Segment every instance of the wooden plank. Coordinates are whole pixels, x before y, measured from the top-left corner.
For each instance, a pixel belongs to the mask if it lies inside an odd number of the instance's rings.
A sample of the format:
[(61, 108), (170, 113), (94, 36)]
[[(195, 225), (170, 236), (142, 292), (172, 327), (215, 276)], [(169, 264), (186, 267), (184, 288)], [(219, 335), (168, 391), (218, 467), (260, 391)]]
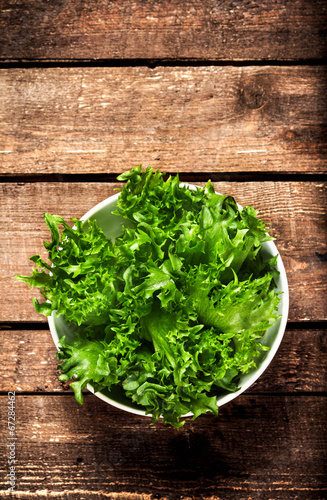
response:
[(145, 2), (130, 1), (124, 2), (117, 0), (112, 2), (75, 0), (59, 4), (42, 0), (31, 2), (24, 0), (3, 0), (1, 5), (0, 30), (1, 60), (69, 60), (134, 59), (201, 60), (206, 59), (218, 61), (233, 60), (289, 60), (324, 59), (326, 43), (326, 4), (322, 1), (299, 0), (290, 3), (284, 0), (256, 2), (251, 1), (237, 2), (230, 0), (217, 1), (205, 0), (198, 2), (191, 0), (180, 1), (152, 0)]
[[(249, 498), (260, 498), (289, 499), (323, 499), (326, 486), (325, 468), (326, 422), (322, 417), (326, 411), (326, 396), (243, 396), (222, 408), (218, 419), (206, 414), (193, 421), (189, 419), (180, 431), (158, 424), (150, 426), (148, 417), (135, 416), (116, 409), (93, 397), (87, 397), (83, 406), (79, 406), (69, 394), (65, 397), (33, 395), (29, 396), (16, 396), (16, 471), (17, 483), (15, 497), (24, 499), (34, 496), (45, 498), (93, 499), (98, 498), (136, 498), (162, 498), (173, 500), (184, 498), (217, 500)], [(7, 464), (4, 459), (1, 466), (1, 490), (7, 488), (6, 468)], [(1, 418), (1, 436), (8, 436), (6, 418)], [(7, 396), (1, 396), (0, 401), (2, 415), (6, 414)], [(3, 457), (7, 456), (7, 439), (1, 443)]]
[(201, 172), (306, 172), (326, 172), (326, 118), (327, 100), (325, 67), (232, 67), (162, 67), (155, 69), (140, 67), (114, 68), (54, 68), (0, 69), (0, 113), (2, 124), (0, 135), (0, 175), (53, 173), (64, 174), (121, 172), (138, 164), (157, 166), (166, 171)]
[(2, 391), (12, 391), (19, 392), (24, 391), (47, 392), (71, 390), (67, 384), (60, 383), (58, 379), (59, 373), (57, 369), (58, 362), (56, 359), (56, 354), (57, 350), (54, 344), (49, 330), (2, 330), (0, 333), (0, 345), (4, 346), (1, 350), (0, 361), (0, 386)]
[[(49, 330), (8, 330), (0, 331), (0, 343), (3, 347), (0, 351), (0, 386), (2, 391), (33, 392), (72, 391), (68, 384), (59, 382), (55, 347)], [(327, 371), (325, 362), (326, 352), (326, 330), (287, 329), (283, 341), (275, 358), (266, 371), (260, 378), (248, 391), (254, 393), (304, 392), (309, 391), (317, 392), (326, 391)]]
[[(216, 191), (234, 196), (241, 205), (251, 205), (259, 211), (259, 215), (271, 229), (271, 235), (277, 238), (276, 243), (285, 264), (290, 288), (290, 321), (321, 321), (327, 319), (326, 262), (321, 260), (315, 253), (323, 254), (327, 251), (326, 200), (326, 184), (317, 182), (239, 182), (215, 182)], [(18, 282), (12, 277), (16, 274), (31, 274), (32, 264), (28, 259), (32, 255), (41, 253), (46, 258), (42, 240), (49, 240), (49, 233), (41, 215), (43, 212), (58, 213), (66, 219), (73, 217), (80, 217), (92, 207), (115, 192), (118, 184), (94, 183), (39, 183), (2, 183), (1, 188), (2, 219), (0, 229), (0, 252), (3, 261), (0, 278), (2, 293), (2, 306), (0, 312), (0, 321), (44, 321), (44, 318), (35, 312), (32, 305), (32, 297), (37, 294), (25, 284)]]

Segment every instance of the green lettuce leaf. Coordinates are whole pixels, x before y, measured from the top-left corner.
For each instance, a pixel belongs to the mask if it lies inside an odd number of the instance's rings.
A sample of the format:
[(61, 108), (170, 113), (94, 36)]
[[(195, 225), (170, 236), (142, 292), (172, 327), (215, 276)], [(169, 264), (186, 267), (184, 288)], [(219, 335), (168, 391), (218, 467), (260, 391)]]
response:
[(256, 368), (259, 354), (266, 349), (260, 342), (265, 332), (277, 319), (279, 296), (275, 289), (276, 257), (265, 260), (261, 251), (263, 243), (272, 239), (252, 206), (240, 209), (232, 197), (216, 194), (210, 180), (202, 190), (180, 185), (178, 175), (166, 178), (159, 172), (149, 167), (144, 170), (139, 166), (119, 176), (125, 184), (119, 196), (115, 214), (126, 221), (120, 236), (113, 241), (108, 239), (96, 222), (73, 219), (74, 228), (57, 215), (43, 214), (52, 239), (44, 244), (48, 252), (49, 263), (37, 256), (30, 257), (36, 266), (31, 276), (16, 276), (20, 280), (40, 289), (45, 302), (34, 301), (35, 310), (47, 316), (55, 312), (71, 324), (79, 326), (79, 333), (71, 342), (61, 338), (58, 356), (60, 360), (61, 380), (70, 380), (78, 402), (83, 403), (82, 391), (89, 382), (97, 390), (121, 390), (131, 403), (151, 414), (153, 422), (162, 417), (163, 421), (179, 428), (184, 422), (181, 416), (191, 412), (195, 418), (208, 411), (218, 414), (217, 397), (224, 392), (237, 390), (241, 375)]

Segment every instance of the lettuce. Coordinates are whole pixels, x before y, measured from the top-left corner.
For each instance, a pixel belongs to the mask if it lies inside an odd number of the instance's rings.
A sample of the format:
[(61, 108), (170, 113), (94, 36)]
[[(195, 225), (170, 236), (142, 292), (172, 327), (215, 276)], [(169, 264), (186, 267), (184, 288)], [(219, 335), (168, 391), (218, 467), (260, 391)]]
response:
[(255, 368), (259, 353), (266, 349), (260, 342), (266, 330), (276, 321), (279, 295), (275, 290), (276, 257), (264, 261), (261, 250), (263, 242), (272, 240), (252, 206), (239, 210), (233, 197), (216, 194), (210, 180), (204, 189), (193, 190), (180, 184), (178, 175), (164, 180), (163, 174), (149, 167), (145, 170), (137, 167), (117, 177), (125, 183), (118, 199), (116, 214), (126, 221), (121, 236), (113, 241), (107, 238), (95, 220), (81, 221), (73, 218), (73, 229), (59, 216), (44, 214), (45, 221), (51, 233), (52, 241), (44, 243), (51, 265), (37, 255), (30, 258), (37, 265), (31, 276), (16, 276), (20, 280), (40, 288), (45, 301), (41, 303), (34, 299), (35, 310), (47, 316), (54, 311), (68, 322), (81, 328), (72, 342), (62, 338), (59, 346), (60, 380), (70, 380), (78, 402), (83, 403), (82, 389), (89, 383), (97, 390), (114, 390), (119, 386), (126, 398), (152, 416), (153, 422), (162, 416), (164, 422), (179, 428), (184, 422), (180, 417), (191, 411), (194, 418), (208, 411), (218, 414), (217, 397), (225, 391), (237, 391), (240, 376)]

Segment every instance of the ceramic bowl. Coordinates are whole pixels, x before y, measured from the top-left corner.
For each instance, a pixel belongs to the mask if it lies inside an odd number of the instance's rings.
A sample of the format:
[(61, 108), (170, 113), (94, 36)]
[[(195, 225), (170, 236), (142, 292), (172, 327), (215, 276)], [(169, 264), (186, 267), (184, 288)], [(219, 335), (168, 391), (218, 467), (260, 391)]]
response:
[[(279, 277), (275, 279), (277, 287), (277, 291), (282, 291), (281, 299), (278, 312), (280, 316), (279, 320), (271, 327), (267, 331), (262, 340), (262, 344), (271, 347), (269, 351), (262, 352), (257, 359), (257, 368), (242, 376), (239, 384), (240, 388), (237, 392), (222, 394), (217, 398), (218, 406), (220, 407), (236, 398), (246, 390), (261, 376), (273, 359), (281, 343), (285, 330), (288, 316), (289, 300), (288, 284), (285, 269), (281, 258), (274, 242), (265, 242), (262, 249), (263, 255), (267, 258), (278, 255), (277, 262), (277, 268), (279, 272)], [(116, 204), (119, 194), (115, 194), (100, 203), (87, 212), (81, 219), (83, 220), (92, 219), (96, 219), (98, 224), (107, 236), (113, 239), (119, 236), (122, 231), (122, 224), (127, 222), (118, 216), (112, 213), (116, 208)], [(118, 388), (110, 391), (106, 390), (99, 392), (94, 392), (92, 385), (88, 384), (87, 389), (99, 398), (113, 406), (132, 413), (140, 415), (145, 415), (145, 411), (134, 406), (132, 402), (124, 396), (123, 391)], [(73, 332), (69, 325), (65, 322), (62, 316), (56, 317), (54, 311), (48, 319), (50, 329), (53, 340), (58, 350), (58, 342), (64, 334), (68, 340), (73, 338)], [(189, 188), (195, 190), (196, 186), (188, 183)]]

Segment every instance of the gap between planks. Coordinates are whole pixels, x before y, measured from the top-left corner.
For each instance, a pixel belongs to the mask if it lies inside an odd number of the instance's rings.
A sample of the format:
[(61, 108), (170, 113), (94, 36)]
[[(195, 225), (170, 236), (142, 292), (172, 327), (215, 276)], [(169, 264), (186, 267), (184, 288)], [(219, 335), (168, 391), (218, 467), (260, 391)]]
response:
[[(212, 172), (178, 172), (170, 171), (164, 175), (174, 176), (178, 174), (181, 182), (205, 182), (210, 179), (213, 182), (219, 182), (223, 181), (228, 182), (327, 182), (327, 173), (315, 174), (310, 173), (274, 172), (264, 172), (260, 171), (248, 172)], [(62, 183), (79, 182), (83, 183), (92, 182), (112, 183), (117, 181), (119, 173), (96, 174), (60, 174), (62, 173), (23, 175), (9, 174), (0, 176), (0, 183), (42, 183), (55, 182)], [(10, 151), (0, 151), (0, 154), (10, 153)], [(250, 150), (245, 153), (251, 153)]]
[[(327, 391), (288, 391), (254, 392), (248, 390), (236, 397), (241, 398), (239, 397), (249, 396), (260, 397), (265, 398), (270, 396), (275, 397), (305, 397), (309, 396), (320, 397), (327, 397)], [(69, 396), (75, 398), (74, 392), (46, 391), (19, 391), (15, 390), (15, 396)], [(81, 392), (83, 392), (83, 397), (90, 397), (95, 395), (85, 389)], [(8, 396), (8, 391), (0, 391), (0, 397)]]
[[(48, 322), (12, 322), (0, 321), (0, 330), (19, 330), (21, 331), (26, 330), (30, 331), (35, 330), (45, 330), (49, 329)], [(326, 319), (321, 321), (313, 321), (303, 322), (291, 321), (287, 322), (286, 329), (308, 330), (327, 329), (327, 323)]]
[(114, 67), (118, 68), (131, 67), (146, 67), (150, 69), (155, 69), (159, 67), (188, 67), (192, 66), (197, 67), (203, 66), (206, 67), (210, 66), (221, 67), (231, 66), (236, 67), (243, 67), (256, 66), (260, 67), (267, 66), (279, 67), (298, 66), (327, 66), (327, 59), (312, 58), (293, 60), (278, 60), (274, 59), (258, 60), (223, 60), (219, 61), (207, 59), (195, 59), (191, 58), (183, 59), (91, 59), (49, 59), (45, 61), (36, 59), (30, 59), (26, 59), (0, 60), (0, 69), (48, 68), (63, 68)]

